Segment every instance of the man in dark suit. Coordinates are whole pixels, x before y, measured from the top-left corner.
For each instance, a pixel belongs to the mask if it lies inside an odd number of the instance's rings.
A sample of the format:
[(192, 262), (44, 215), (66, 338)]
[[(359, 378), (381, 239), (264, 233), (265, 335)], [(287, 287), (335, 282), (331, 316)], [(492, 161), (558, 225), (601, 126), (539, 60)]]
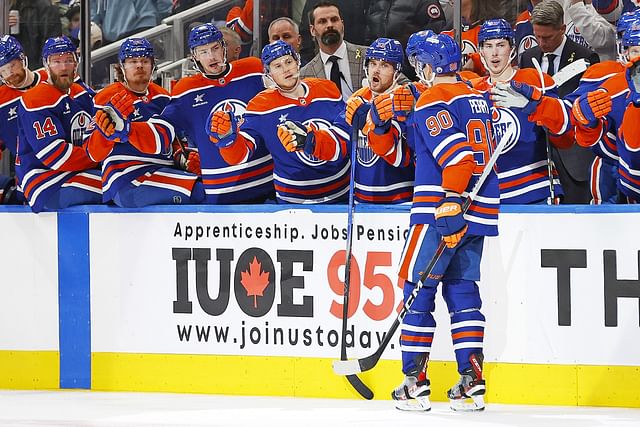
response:
[(344, 23), (339, 9), (334, 3), (327, 1), (322, 1), (317, 3), (309, 13), (310, 31), (319, 46), (319, 53), (314, 57), (299, 71), (302, 78), (312, 77), (332, 80), (341, 92), (344, 100), (348, 99), (351, 94), (362, 87), (362, 81), (365, 76), (363, 64), (367, 47), (349, 43), (344, 40)]
[[(590, 65), (599, 62), (599, 57), (595, 52), (576, 43), (565, 36), (564, 12), (561, 5), (554, 0), (546, 0), (539, 3), (533, 8), (530, 19), (538, 46), (525, 51), (521, 56), (520, 68), (534, 68), (534, 58), (540, 65), (543, 71), (552, 76), (583, 57)], [(564, 192), (563, 204), (588, 204), (591, 199), (589, 188), (589, 168), (594, 158), (594, 154), (588, 149), (575, 145), (565, 150), (558, 150), (552, 146), (552, 157), (556, 165)], [(579, 73), (558, 87), (558, 96), (562, 98), (576, 89), (583, 73)]]

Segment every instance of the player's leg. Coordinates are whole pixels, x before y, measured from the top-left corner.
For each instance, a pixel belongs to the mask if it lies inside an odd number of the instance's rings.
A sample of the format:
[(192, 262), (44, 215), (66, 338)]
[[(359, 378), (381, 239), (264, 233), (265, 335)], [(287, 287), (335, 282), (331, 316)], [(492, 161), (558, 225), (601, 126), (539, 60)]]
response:
[[(430, 384), (426, 372), (428, 359), (435, 330), (436, 324), (432, 314), (435, 308), (435, 294), (441, 277), (454, 251), (446, 249), (420, 291), (403, 320), (401, 326), (400, 345), (402, 353), (402, 369), (405, 376), (403, 383), (392, 392), (392, 397), (396, 402), (396, 408), (403, 410), (426, 411), (430, 409)], [(412, 292), (422, 273), (422, 269), (426, 266), (433, 255), (439, 242), (440, 238), (434, 227), (419, 224), (411, 227), (401, 259), (399, 276), (405, 280), (403, 291), (405, 302)]]
[(86, 170), (86, 171), (75, 173), (69, 176), (58, 192), (54, 193), (47, 201), (44, 206), (44, 210), (57, 210), (72, 206), (81, 205), (98, 204), (102, 204), (102, 191), (101, 172), (98, 170)]
[(151, 173), (147, 173), (120, 189), (114, 198), (116, 205), (126, 208), (138, 208), (152, 205), (167, 204), (198, 204), (203, 202), (205, 197), (204, 187), (196, 175), (188, 172), (171, 168), (161, 168)]
[(617, 190), (618, 172), (618, 164), (596, 156), (593, 161), (590, 168), (590, 187), (592, 199), (590, 204), (603, 204), (618, 203), (618, 188)]
[(483, 244), (483, 236), (465, 236), (460, 247), (451, 261), (443, 282), (443, 295), (451, 317), (451, 333), (460, 379), (448, 392), (451, 408), (455, 410), (472, 411), (484, 409), (485, 381), (482, 374), (484, 329), (485, 325), (485, 318), (481, 311), (482, 304), (479, 289), (476, 283), (480, 275), (479, 270)]

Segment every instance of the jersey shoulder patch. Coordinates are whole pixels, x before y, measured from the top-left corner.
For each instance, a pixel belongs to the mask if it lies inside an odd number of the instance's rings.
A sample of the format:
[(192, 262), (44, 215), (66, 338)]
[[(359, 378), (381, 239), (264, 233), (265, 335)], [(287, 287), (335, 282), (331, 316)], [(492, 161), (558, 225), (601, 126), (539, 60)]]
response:
[(55, 106), (64, 95), (59, 89), (45, 82), (41, 82), (33, 88), (24, 93), (22, 97), (22, 101), (26, 109), (38, 109)]

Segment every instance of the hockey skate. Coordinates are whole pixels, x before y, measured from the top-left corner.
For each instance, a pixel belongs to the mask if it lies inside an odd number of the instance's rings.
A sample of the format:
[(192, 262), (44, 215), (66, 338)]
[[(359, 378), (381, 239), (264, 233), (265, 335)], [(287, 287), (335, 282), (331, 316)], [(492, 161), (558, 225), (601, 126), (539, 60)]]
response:
[(431, 392), (430, 389), (430, 381), (426, 377), (420, 380), (414, 376), (406, 375), (402, 384), (395, 389), (391, 394), (392, 399), (395, 401), (395, 407), (400, 410), (409, 411), (428, 411), (431, 409), (431, 405), (429, 397)]
[(473, 354), (470, 358), (472, 366), (463, 372), (457, 384), (452, 387), (447, 393), (450, 401), (450, 406), (453, 411), (481, 411), (485, 409), (484, 396), (486, 390), (485, 381), (482, 376), (482, 355), (477, 355)]

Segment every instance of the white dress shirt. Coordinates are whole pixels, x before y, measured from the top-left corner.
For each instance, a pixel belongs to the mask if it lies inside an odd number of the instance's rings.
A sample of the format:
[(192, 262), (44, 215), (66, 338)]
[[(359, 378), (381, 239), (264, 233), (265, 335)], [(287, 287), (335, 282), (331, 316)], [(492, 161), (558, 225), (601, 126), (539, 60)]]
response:
[(337, 62), (342, 75), (341, 82), (341, 86), (342, 96), (345, 101), (350, 97), (353, 92), (351, 79), (351, 75), (346, 45), (343, 41), (339, 48), (331, 55), (320, 51), (320, 57), (323, 64), (326, 78), (330, 79), (332, 63), (328, 60), (331, 56), (335, 56), (339, 58)]

